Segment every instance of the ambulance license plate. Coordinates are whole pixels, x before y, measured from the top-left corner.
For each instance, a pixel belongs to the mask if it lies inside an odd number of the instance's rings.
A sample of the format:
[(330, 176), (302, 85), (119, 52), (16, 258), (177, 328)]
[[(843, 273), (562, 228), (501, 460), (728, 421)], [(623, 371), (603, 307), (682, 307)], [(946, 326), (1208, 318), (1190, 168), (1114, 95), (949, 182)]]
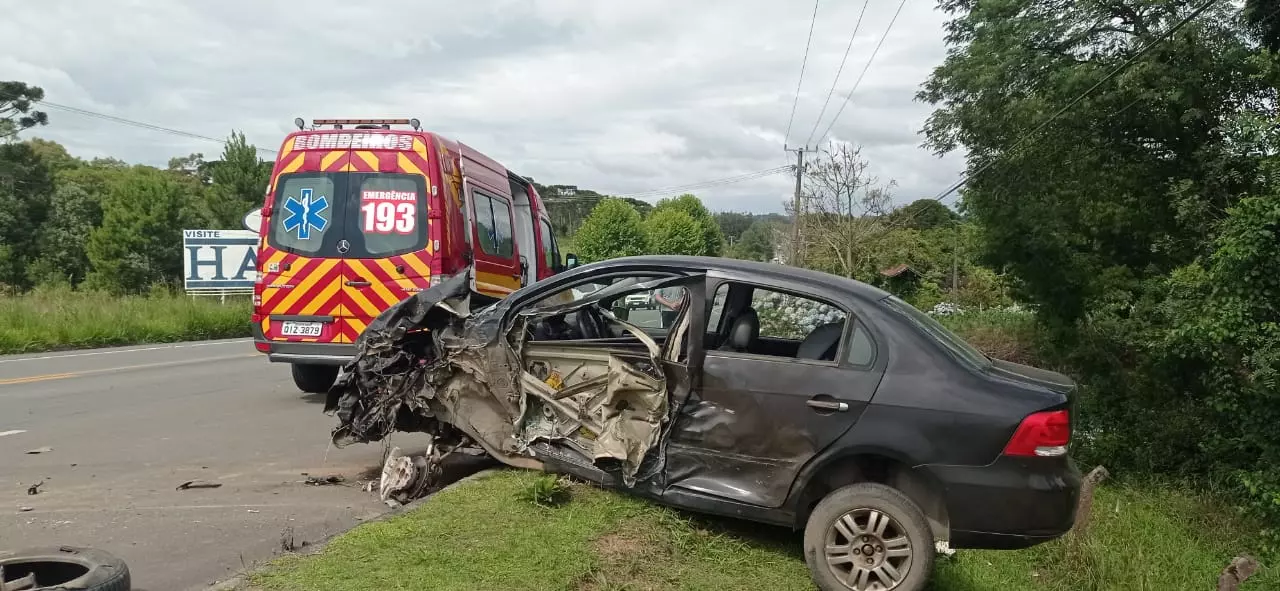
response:
[(281, 331), (284, 336), (321, 337), (323, 324), (320, 322), (311, 322), (283, 321)]

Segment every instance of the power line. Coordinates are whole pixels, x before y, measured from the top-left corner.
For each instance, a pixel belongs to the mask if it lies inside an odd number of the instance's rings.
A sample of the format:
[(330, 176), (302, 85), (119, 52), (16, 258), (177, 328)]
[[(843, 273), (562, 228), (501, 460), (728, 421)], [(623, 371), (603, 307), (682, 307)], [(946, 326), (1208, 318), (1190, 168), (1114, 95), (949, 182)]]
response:
[[(161, 132), (183, 137), (213, 142), (223, 145), (227, 144), (225, 140), (181, 130), (161, 126), (79, 108), (60, 104), (41, 99), (32, 102), (51, 108), (67, 112), (149, 130)], [(254, 146), (256, 150), (268, 154), (275, 155), (277, 151)], [(18, 98), (10, 96), (5, 98)]]
[(810, 134), (806, 140), (805, 145), (808, 146), (820, 123), (830, 102), (836, 87), (840, 79), (844, 67), (858, 32), (867, 8), (869, 4), (869, 0), (865, 0), (864, 4), (854, 28), (830, 89), (818, 116), (815, 120), (813, 127)]
[[(1153, 40), (1145, 45), (1137, 52), (1107, 74), (1101, 79), (1049, 117), (1030, 132), (1024, 135), (1005, 152), (1011, 154), (1062, 115), (1089, 96), (1104, 84), (1108, 82), (1130, 67), (1134, 63), (1215, 4), (1219, 0), (1208, 0), (1208, 1)], [(933, 198), (940, 202), (965, 184), (967, 180), (984, 172), (995, 164), (996, 160), (992, 159), (972, 173), (963, 173), (957, 182)]]
[(820, 0), (815, 0), (813, 14), (811, 18), (811, 23), (807, 39), (798, 82), (784, 140), (784, 145), (788, 142), (791, 129), (793, 123), (798, 102), (799, 95), (807, 62), (814, 27), (816, 23), (816, 16)]
[(815, 145), (820, 145), (838, 120), (869, 69), (896, 22), (907, 0), (901, 0), (899, 5), (880, 40), (873, 50), (868, 60), (866, 65), (853, 86), (842, 103), (840, 108)]

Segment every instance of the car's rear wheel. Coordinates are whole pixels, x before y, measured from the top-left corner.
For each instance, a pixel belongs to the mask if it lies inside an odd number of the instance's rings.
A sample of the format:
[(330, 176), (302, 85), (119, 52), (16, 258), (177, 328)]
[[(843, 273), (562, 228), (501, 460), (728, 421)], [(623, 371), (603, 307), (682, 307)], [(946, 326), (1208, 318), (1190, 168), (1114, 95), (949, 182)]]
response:
[(804, 533), (804, 552), (811, 576), (823, 591), (919, 591), (924, 589), (932, 570), (935, 551), (928, 522), (920, 508), (908, 497), (892, 487), (875, 483), (860, 483), (837, 489), (822, 499), (810, 515)]
[(292, 364), (292, 376), (296, 386), (302, 391), (308, 393), (326, 393), (335, 382), (339, 368), (335, 366), (322, 365)]

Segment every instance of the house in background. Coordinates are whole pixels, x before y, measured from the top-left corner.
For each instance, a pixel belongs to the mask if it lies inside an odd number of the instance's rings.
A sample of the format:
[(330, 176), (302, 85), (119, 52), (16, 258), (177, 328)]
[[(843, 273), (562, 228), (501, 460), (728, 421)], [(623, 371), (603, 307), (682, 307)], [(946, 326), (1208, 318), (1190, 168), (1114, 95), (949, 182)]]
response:
[(883, 278), (882, 286), (888, 291), (904, 299), (913, 295), (920, 286), (924, 276), (907, 264), (900, 264), (878, 271)]

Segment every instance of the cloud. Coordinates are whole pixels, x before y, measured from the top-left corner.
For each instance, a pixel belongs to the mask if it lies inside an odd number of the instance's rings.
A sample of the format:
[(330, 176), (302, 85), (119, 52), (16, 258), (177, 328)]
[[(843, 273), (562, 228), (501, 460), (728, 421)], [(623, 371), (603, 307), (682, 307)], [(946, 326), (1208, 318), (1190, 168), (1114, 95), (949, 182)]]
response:
[[(466, 142), (539, 182), (571, 184), (613, 193), (638, 193), (744, 174), (792, 163), (782, 145), (816, 141), (839, 110), (840, 116), (826, 137), (861, 144), (880, 180), (896, 179), (902, 200), (935, 194), (951, 182), (963, 167), (962, 157), (937, 159), (921, 147), (918, 132), (931, 109), (913, 100), (918, 86), (944, 56), (940, 15), (929, 2), (909, 2), (850, 101), (840, 110), (898, 4), (871, 1), (830, 103), (823, 107), (862, 4), (855, 2), (821, 4), (789, 138), (786, 134), (812, 7), (764, 0), (624, 3), (554, 0), (445, 3), (231, 0), (215, 3), (148, 3), (125, 0), (105, 0), (93, 3), (28, 3), (9, 8), (0, 27), (0, 72), (43, 87), (50, 101), (219, 138), (240, 129), (259, 146), (274, 149), (292, 127), (293, 117), (417, 116), (428, 128)], [(64, 143), (72, 153), (163, 165), (170, 157), (195, 152), (218, 154), (218, 145), (53, 110), (50, 125), (34, 133)], [(785, 173), (696, 191), (712, 209), (780, 211), (794, 181)]]

